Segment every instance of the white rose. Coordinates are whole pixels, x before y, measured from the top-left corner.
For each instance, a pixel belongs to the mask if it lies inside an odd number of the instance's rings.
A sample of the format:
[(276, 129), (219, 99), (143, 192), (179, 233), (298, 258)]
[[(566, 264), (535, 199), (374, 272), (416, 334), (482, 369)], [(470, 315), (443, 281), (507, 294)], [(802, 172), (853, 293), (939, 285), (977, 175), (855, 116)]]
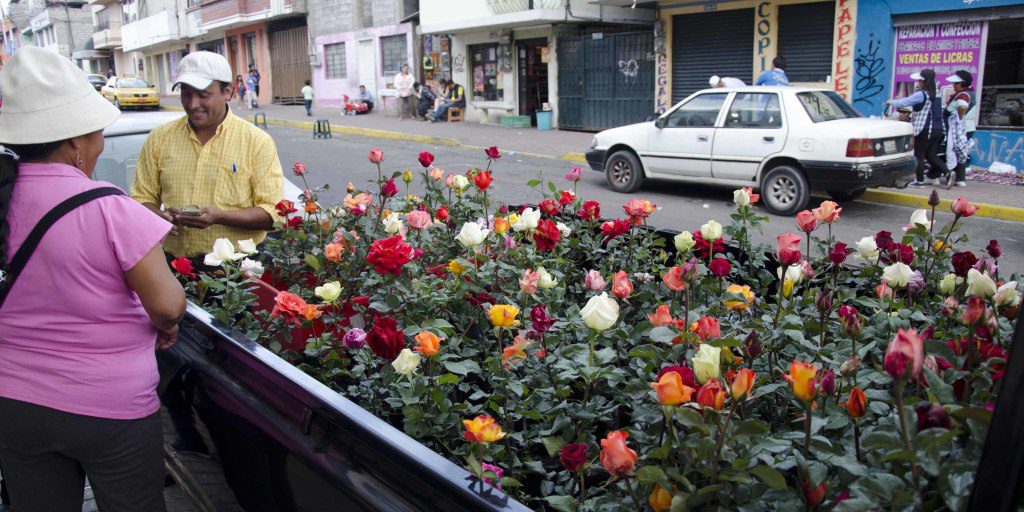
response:
[(700, 233), (704, 240), (710, 242), (721, 238), (723, 230), (721, 224), (714, 220), (710, 220), (700, 228)]
[(895, 290), (906, 286), (913, 277), (913, 270), (907, 265), (901, 262), (898, 262), (883, 268), (883, 279), (889, 287)]
[(563, 238), (570, 236), (572, 229), (565, 224), (561, 222), (557, 222), (556, 226), (560, 233)]
[(260, 262), (247, 258), (241, 260), (240, 269), (246, 277), (258, 278), (262, 276), (264, 272), (264, 267)]
[(212, 252), (207, 254), (204, 260), (204, 264), (208, 266), (219, 266), (225, 261), (236, 261), (245, 257), (245, 254), (235, 252), (234, 246), (231, 241), (225, 238), (220, 238), (215, 241), (213, 245)]
[(609, 295), (605, 292), (600, 295), (591, 297), (580, 312), (586, 326), (595, 331), (603, 331), (608, 329), (614, 325), (618, 318), (619, 314), (619, 307), (616, 301), (608, 296)]
[(1020, 302), (1020, 297), (1017, 291), (1017, 281), (1011, 281), (999, 287), (994, 296), (994, 302), (997, 306), (1006, 307), (1012, 307), (1018, 305)]
[(420, 355), (405, 347), (391, 364), (397, 373), (405, 376), (409, 376), (413, 374), (419, 366), (421, 359)]
[(948, 272), (941, 280), (939, 284), (939, 289), (942, 294), (947, 295), (953, 292), (953, 291), (958, 284), (962, 282), (962, 278), (960, 278), (954, 274)]
[(877, 260), (879, 253), (877, 245), (872, 237), (868, 236), (869, 237), (864, 237), (859, 240), (856, 245), (856, 250), (859, 257), (865, 260), (873, 261)]
[(400, 214), (396, 212), (393, 212), (382, 220), (385, 230), (389, 234), (395, 234), (401, 231), (404, 226)]
[(966, 281), (967, 285), (965, 296), (969, 296), (992, 297), (997, 291), (995, 283), (986, 273), (982, 273), (977, 270), (972, 268), (968, 272)]
[(703, 384), (720, 376), (721, 348), (711, 346), (705, 343), (700, 346), (692, 361), (694, 373), (696, 378), (699, 383)]
[(238, 240), (238, 250), (243, 253), (250, 255), (258, 253), (258, 250), (255, 243), (254, 243), (253, 239), (248, 239), (244, 240)]
[(931, 222), (928, 217), (928, 212), (924, 209), (916, 209), (912, 214), (910, 220), (911, 228), (915, 225), (921, 226), (927, 229), (931, 229)]
[(519, 232), (532, 230), (537, 228), (540, 219), (541, 213), (539, 210), (535, 210), (531, 208), (526, 208), (520, 215), (519, 220), (511, 226), (514, 231)]
[(545, 268), (540, 267), (535, 271), (539, 274), (539, 278), (537, 283), (537, 287), (541, 289), (550, 289), (557, 286), (558, 282)]
[(778, 269), (777, 274), (781, 282), (787, 280), (792, 281), (795, 286), (802, 281), (804, 276), (802, 267), (799, 265), (790, 265), (783, 271), (781, 267)]
[(750, 195), (745, 189), (739, 189), (734, 191), (733, 197), (734, 203), (738, 206), (745, 206), (750, 204)]
[(684, 254), (690, 251), (694, 247), (695, 243), (692, 233), (688, 231), (683, 231), (675, 236), (673, 239), (674, 245), (679, 253)]
[(490, 230), (482, 229), (481, 225), (475, 222), (467, 222), (462, 227), (459, 234), (455, 238), (465, 247), (473, 247), (482, 244)]
[(336, 281), (324, 283), (324, 285), (315, 287), (314, 291), (315, 295), (327, 302), (334, 302), (340, 296), (342, 289), (340, 282)]
[(456, 175), (453, 180), (456, 189), (462, 191), (469, 187), (470, 183), (468, 178), (462, 175)]

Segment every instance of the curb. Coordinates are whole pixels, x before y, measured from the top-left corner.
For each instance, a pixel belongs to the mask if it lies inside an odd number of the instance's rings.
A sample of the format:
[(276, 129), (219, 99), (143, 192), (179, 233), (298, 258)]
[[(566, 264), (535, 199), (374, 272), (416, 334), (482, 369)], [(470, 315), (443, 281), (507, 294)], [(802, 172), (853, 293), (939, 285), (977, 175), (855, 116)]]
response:
[[(869, 189), (859, 198), (864, 201), (928, 209), (932, 208), (928, 204), (928, 196), (923, 196), (889, 191), (885, 190)], [(983, 203), (971, 202), (980, 207), (975, 216), (1019, 222), (1024, 222), (1024, 208), (1020, 208)], [(941, 199), (936, 208), (950, 210), (954, 201), (947, 199)]]
[[(343, 134), (386, 139), (399, 140), (444, 146), (484, 150), (487, 147), (465, 144), (454, 138), (438, 137), (375, 129), (332, 125), (331, 130), (332, 134)], [(269, 125), (280, 126), (309, 131), (314, 130), (314, 122), (289, 120), (267, 117), (265, 122)], [(516, 151), (516, 154), (533, 157), (565, 160), (574, 162), (587, 163), (583, 153), (568, 153), (561, 155), (556, 155)], [(161, 110), (176, 111), (183, 111), (182, 107), (170, 106), (161, 106)]]

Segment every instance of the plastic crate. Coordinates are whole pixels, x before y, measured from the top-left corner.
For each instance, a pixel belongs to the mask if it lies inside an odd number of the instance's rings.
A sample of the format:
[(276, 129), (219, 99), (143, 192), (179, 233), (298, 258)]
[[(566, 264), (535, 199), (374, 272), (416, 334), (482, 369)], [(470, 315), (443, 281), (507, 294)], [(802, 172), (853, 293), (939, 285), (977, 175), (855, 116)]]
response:
[(500, 122), (502, 127), (511, 128), (529, 128), (531, 125), (531, 120), (530, 116), (516, 115), (507, 115), (502, 117)]

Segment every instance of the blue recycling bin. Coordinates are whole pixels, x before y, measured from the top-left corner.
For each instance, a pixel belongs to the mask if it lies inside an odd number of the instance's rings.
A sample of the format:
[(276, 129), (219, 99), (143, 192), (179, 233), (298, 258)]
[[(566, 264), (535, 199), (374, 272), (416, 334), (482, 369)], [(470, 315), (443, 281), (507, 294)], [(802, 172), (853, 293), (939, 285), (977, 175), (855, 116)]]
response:
[(551, 130), (552, 124), (552, 111), (548, 110), (537, 110), (536, 113), (537, 130)]

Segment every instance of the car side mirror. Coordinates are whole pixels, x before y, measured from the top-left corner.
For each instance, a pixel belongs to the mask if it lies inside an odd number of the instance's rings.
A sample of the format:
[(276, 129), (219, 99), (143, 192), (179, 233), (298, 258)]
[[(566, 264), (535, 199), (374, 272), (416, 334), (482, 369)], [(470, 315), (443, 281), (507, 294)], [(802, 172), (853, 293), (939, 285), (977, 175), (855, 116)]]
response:
[(666, 126), (667, 122), (667, 117), (662, 116), (657, 119), (656, 119), (654, 124), (656, 128), (662, 129)]

